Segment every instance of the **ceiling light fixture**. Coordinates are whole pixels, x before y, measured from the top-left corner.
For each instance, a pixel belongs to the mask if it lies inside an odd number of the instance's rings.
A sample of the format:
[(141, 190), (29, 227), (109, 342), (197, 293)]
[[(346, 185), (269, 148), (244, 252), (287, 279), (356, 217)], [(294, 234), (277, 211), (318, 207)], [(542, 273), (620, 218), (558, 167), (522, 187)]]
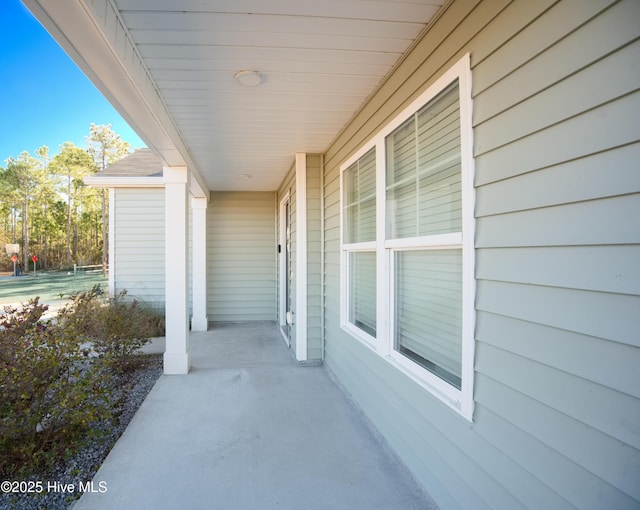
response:
[(237, 176), (237, 179), (242, 180), (247, 180), (251, 178), (252, 176), (249, 174), (241, 174)]
[(253, 87), (259, 85), (263, 80), (262, 76), (259, 72), (251, 70), (243, 70), (236, 73), (234, 77), (237, 83), (241, 85), (249, 87)]

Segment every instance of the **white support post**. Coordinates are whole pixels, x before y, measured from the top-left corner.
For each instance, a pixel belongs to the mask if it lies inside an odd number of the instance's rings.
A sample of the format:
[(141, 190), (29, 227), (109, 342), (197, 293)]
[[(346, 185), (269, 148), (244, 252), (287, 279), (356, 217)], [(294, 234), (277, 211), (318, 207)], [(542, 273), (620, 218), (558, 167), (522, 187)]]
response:
[(207, 306), (207, 225), (206, 217), (207, 209), (207, 199), (192, 197), (191, 200), (192, 224), (192, 292), (193, 314), (191, 320), (191, 327), (192, 331), (207, 331), (208, 327)]
[(295, 316), (296, 338), (296, 358), (299, 362), (308, 360), (307, 343), (307, 282), (308, 278), (307, 253), (307, 178), (306, 153), (297, 153), (295, 158), (296, 176), (296, 278), (296, 305)]
[(165, 186), (165, 295), (166, 347), (164, 355), (164, 374), (187, 374), (190, 367), (190, 359), (188, 329), (188, 179), (188, 169), (184, 167), (165, 167), (163, 171)]
[(115, 239), (116, 219), (115, 221), (116, 201), (116, 190), (113, 188), (109, 188), (109, 198), (108, 221), (108, 241), (109, 245), (108, 260), (108, 275), (109, 297), (115, 297), (115, 279), (116, 271), (115, 256), (116, 250)]

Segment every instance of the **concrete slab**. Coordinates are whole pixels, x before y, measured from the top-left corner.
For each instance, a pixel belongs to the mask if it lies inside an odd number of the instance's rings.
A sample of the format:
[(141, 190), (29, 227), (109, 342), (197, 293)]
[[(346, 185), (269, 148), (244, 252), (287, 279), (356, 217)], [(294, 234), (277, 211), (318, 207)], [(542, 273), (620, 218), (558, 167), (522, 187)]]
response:
[(160, 354), (164, 353), (165, 349), (166, 342), (164, 337), (154, 337), (149, 340), (149, 343), (141, 347), (140, 351), (145, 354)]
[(430, 499), (331, 378), (325, 367), (301, 367), (294, 362), (274, 324), (220, 326), (204, 333), (191, 333), (192, 369), (188, 376), (161, 376), (93, 480), (95, 491), (106, 487), (106, 492), (86, 492), (72, 510), (124, 509), (277, 509), (434, 509)]

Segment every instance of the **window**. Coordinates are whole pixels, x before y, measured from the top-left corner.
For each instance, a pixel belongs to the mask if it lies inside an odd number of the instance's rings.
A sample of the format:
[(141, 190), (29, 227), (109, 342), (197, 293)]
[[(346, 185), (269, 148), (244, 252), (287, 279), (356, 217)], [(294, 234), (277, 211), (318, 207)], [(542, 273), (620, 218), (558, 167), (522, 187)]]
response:
[(393, 344), (394, 351), (433, 373), (456, 388), (461, 389), (462, 331), (462, 209), (459, 86), (457, 80), (386, 137), (386, 183), (387, 239), (401, 240), (394, 245), (392, 264), (394, 268), (392, 297), (395, 309)]
[(343, 166), (342, 180), (343, 192), (343, 327), (359, 339), (372, 340), (367, 344), (388, 361), (471, 421), (473, 410), (474, 296), (473, 209), (474, 205), (470, 83), (471, 75), (468, 54), (399, 115)]
[(346, 293), (348, 297), (343, 315), (347, 323), (370, 337), (376, 337), (376, 244), (376, 172), (375, 149), (371, 149), (343, 171), (343, 234), (344, 266), (346, 270)]

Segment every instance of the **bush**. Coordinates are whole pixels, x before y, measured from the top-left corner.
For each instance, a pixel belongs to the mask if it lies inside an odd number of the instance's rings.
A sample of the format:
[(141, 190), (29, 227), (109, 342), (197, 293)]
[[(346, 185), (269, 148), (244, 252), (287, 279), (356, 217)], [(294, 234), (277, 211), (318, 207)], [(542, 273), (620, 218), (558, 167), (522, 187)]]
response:
[(71, 304), (68, 314), (66, 309), (61, 313), (60, 320), (67, 328), (71, 329), (91, 343), (93, 349), (106, 365), (119, 371), (125, 371), (132, 368), (139, 358), (134, 355), (153, 337), (164, 335), (164, 321), (162, 315), (150, 308), (142, 305), (137, 300), (126, 301), (126, 289), (105, 303), (102, 299), (103, 293), (99, 286), (95, 286), (92, 290), (72, 296)]
[(115, 387), (121, 383), (123, 373), (136, 366), (141, 357), (133, 355), (152, 337), (164, 334), (163, 317), (153, 310), (125, 300), (126, 292), (110, 300), (104, 300), (102, 291), (97, 285), (92, 290), (72, 296), (70, 303), (59, 312), (55, 320), (41, 321), (42, 316), (48, 307), (35, 298), (19, 309), (5, 307), (5, 317), (0, 317), (0, 445), (0, 475), (25, 476), (37, 470), (49, 469), (62, 457), (76, 451), (98, 434), (108, 429), (117, 406)]
[(54, 321), (39, 321), (47, 309), (36, 297), (19, 309), (5, 307), (5, 315), (0, 321), (0, 420), (2, 424), (2, 433), (0, 437), (0, 474), (25, 475), (36, 469), (47, 468), (68, 451), (68, 444), (81, 445), (91, 427), (95, 423), (110, 417), (110, 380), (103, 368), (92, 365), (88, 357), (88, 350), (82, 347), (80, 338)]

